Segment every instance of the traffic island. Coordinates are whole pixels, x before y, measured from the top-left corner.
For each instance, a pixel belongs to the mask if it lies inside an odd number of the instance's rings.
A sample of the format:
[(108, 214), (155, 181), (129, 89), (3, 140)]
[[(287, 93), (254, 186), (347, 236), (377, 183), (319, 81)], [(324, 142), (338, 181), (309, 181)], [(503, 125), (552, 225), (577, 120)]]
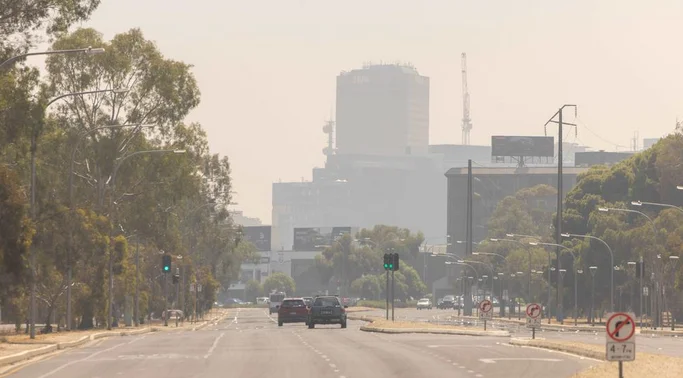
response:
[[(518, 338), (514, 338), (509, 341), (510, 345), (533, 347), (568, 353), (601, 361), (605, 361), (604, 363), (594, 366), (574, 376), (576, 378), (591, 378), (618, 377), (618, 363), (606, 361), (606, 355), (605, 346), (575, 342), (553, 341), (538, 339), (534, 340)], [(678, 378), (683, 377), (683, 358), (672, 357), (638, 352), (635, 361), (623, 363), (624, 375), (630, 377), (640, 377), (655, 376), (663, 378)]]
[(394, 334), (407, 333), (447, 334), (454, 335), (479, 336), (486, 336), (509, 337), (510, 333), (506, 331), (497, 331), (473, 329), (468, 327), (462, 327), (446, 325), (438, 325), (425, 322), (395, 321), (388, 321), (383, 319), (371, 318), (363, 318), (358, 320), (370, 321), (370, 323), (360, 327), (360, 330), (368, 332), (390, 333)]
[(350, 307), (346, 309), (347, 314), (348, 313), (353, 313), (362, 312), (373, 311), (377, 310), (376, 308), (366, 307)]

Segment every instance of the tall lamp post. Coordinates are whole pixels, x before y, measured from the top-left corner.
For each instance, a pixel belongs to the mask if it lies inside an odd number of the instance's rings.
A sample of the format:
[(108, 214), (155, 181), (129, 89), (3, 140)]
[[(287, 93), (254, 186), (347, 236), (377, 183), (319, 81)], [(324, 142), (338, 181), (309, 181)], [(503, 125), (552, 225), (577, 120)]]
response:
[[(146, 150), (142, 151), (137, 151), (116, 159), (116, 164), (112, 172), (111, 179), (110, 210), (112, 217), (112, 235), (109, 236), (111, 241), (115, 227), (115, 223), (113, 215), (115, 211), (114, 202), (114, 197), (116, 190), (115, 183), (116, 185), (116, 175), (123, 162), (135, 156), (143, 154), (166, 153), (182, 154), (186, 152), (185, 150)], [(108, 292), (109, 296), (108, 305), (107, 329), (111, 331), (112, 325), (113, 289), (113, 251), (110, 251), (109, 256), (109, 275)]]
[[(639, 214), (647, 219), (652, 229), (655, 242), (657, 241), (657, 231), (653, 220), (649, 216), (642, 212), (635, 210), (629, 209), (609, 208), (605, 208), (601, 207), (597, 209), (601, 212), (609, 212), (613, 211)], [(641, 323), (641, 329), (642, 327), (643, 298), (643, 292), (642, 288), (644, 273), (643, 258), (641, 255), (640, 262), (640, 278), (641, 282), (640, 299)], [(659, 317), (657, 314), (656, 319), (656, 323), (659, 323)], [(613, 271), (613, 265), (611, 269)]]
[[(96, 127), (79, 134), (72, 150), (68, 182), (68, 191), (69, 207), (71, 215), (73, 216), (74, 210), (74, 195), (73, 191), (74, 185), (75, 167), (75, 160), (79, 145), (87, 136), (102, 130), (105, 129), (117, 129), (133, 127), (154, 127), (155, 125), (133, 124), (129, 125), (109, 125)], [(71, 295), (72, 265), (71, 259), (72, 257), (74, 245), (73, 224), (69, 228), (69, 246), (67, 249), (67, 291), (66, 296), (67, 306), (67, 330), (70, 331), (72, 326)], [(136, 251), (136, 262), (138, 258)], [(137, 291), (137, 282), (136, 284), (136, 293)]]
[(597, 272), (598, 267), (596, 266), (591, 266), (590, 265), (589, 270), (591, 274), (591, 302), (590, 311), (591, 323), (594, 327), (594, 321), (595, 317), (594, 312), (594, 300), (595, 284), (594, 286), (595, 280), (595, 276)]
[[(569, 252), (572, 256), (574, 266), (576, 261), (576, 257), (572, 250), (564, 245), (553, 243), (529, 243), (532, 245), (536, 245), (549, 246), (556, 247), (559, 251), (559, 249), (563, 249)], [(574, 304), (574, 309), (575, 325), (578, 312), (577, 303), (577, 278), (576, 274), (577, 272), (575, 267), (574, 274), (574, 289), (575, 293)], [(561, 294), (557, 300), (557, 306), (561, 308), (563, 307), (563, 298)], [(559, 274), (562, 281), (563, 281), (563, 276), (566, 271), (565, 269), (560, 269)], [(560, 254), (556, 257), (560, 260)], [(562, 313), (561, 309), (558, 314)], [(563, 319), (560, 321), (563, 322)]]
[(75, 49), (58, 50), (54, 50), (38, 52), (31, 52), (15, 56), (8, 59), (0, 63), (0, 69), (4, 68), (17, 61), (28, 57), (42, 55), (67, 55), (83, 53), (87, 55), (93, 55), (102, 53), (106, 52), (104, 48), (96, 48), (89, 47), (85, 48)]
[[(528, 294), (527, 303), (531, 303), (532, 299), (532, 277), (531, 273), (532, 269), (532, 261), (531, 250), (527, 248), (528, 256)], [(490, 241), (495, 242), (512, 242), (517, 243), (521, 245), (528, 245), (526, 244), (514, 239), (503, 239), (491, 238)], [(521, 275), (521, 271), (520, 273), (517, 275)]]
[(614, 256), (613, 252), (608, 244), (604, 240), (594, 236), (590, 235), (584, 235), (567, 233), (563, 233), (562, 236), (565, 238), (573, 237), (582, 238), (586, 238), (596, 240), (600, 242), (607, 247), (607, 249), (610, 254), (610, 265), (613, 269), (610, 269), (610, 312), (614, 311), (614, 266)]
[[(36, 164), (36, 160), (39, 130), (37, 128), (31, 131), (30, 166), (30, 216), (33, 222), (36, 218), (36, 183), (37, 179)], [(29, 263), (31, 275), (30, 308), (29, 314), (30, 338), (35, 339), (35, 318), (36, 306), (35, 302), (37, 289), (36, 284), (36, 258), (34, 249), (31, 244), (29, 247)], [(67, 97), (107, 92), (115, 93), (119, 93), (119, 90), (105, 89), (103, 90), (98, 90), (75, 92), (60, 95), (51, 99), (42, 106), (42, 113), (39, 122), (42, 124), (45, 113), (48, 107), (57, 101)]]

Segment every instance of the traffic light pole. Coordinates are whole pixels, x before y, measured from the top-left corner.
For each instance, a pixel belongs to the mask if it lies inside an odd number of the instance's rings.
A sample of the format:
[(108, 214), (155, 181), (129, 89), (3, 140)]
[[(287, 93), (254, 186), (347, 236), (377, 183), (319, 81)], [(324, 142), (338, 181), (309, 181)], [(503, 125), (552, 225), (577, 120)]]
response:
[(389, 318), (389, 271), (386, 271), (386, 291), (385, 289), (386, 295), (386, 320), (390, 319)]
[(168, 275), (166, 273), (164, 276), (164, 326), (168, 326), (168, 317), (169, 313), (168, 308), (168, 287), (167, 283), (168, 279), (167, 280)]
[(391, 276), (391, 313), (392, 323), (394, 320), (394, 315), (395, 297), (394, 298), (395, 293), (394, 289), (395, 287), (395, 279), (394, 272), (392, 269)]
[[(176, 308), (178, 308), (179, 307), (180, 289), (179, 279), (180, 275), (180, 269), (178, 268), (176, 268), (178, 277), (176, 280), (176, 296), (175, 300), (176, 304)], [(180, 315), (178, 314), (177, 313), (176, 320), (176, 327), (178, 327), (178, 324)]]

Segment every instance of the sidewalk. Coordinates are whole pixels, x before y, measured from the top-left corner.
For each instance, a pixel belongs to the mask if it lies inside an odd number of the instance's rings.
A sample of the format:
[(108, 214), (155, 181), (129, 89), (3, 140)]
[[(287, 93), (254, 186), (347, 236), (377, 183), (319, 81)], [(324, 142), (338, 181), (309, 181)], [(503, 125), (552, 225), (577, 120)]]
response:
[(158, 331), (197, 330), (235, 314), (236, 311), (231, 309), (219, 309), (210, 316), (195, 323), (189, 322), (179, 323), (179, 327), (175, 327), (175, 321), (170, 322), (167, 328), (157, 321), (137, 327), (118, 327), (108, 331), (104, 329), (95, 329), (83, 331), (58, 332), (47, 334), (37, 334), (34, 340), (25, 334), (7, 335), (0, 337), (0, 370), (7, 366), (58, 350), (81, 346), (89, 341), (107, 337), (124, 336)]

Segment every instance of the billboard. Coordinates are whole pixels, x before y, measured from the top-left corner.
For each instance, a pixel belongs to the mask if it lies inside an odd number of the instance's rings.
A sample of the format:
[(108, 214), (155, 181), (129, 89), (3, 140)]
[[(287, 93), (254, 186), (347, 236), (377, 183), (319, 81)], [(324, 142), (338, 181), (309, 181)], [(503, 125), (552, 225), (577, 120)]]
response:
[(265, 252), (271, 250), (271, 226), (247, 226), (243, 228), (243, 239), (250, 242), (255, 245), (258, 251)]
[(294, 228), (293, 249), (295, 251), (321, 251), (323, 250), (341, 236), (346, 233), (352, 233), (352, 227), (323, 227), (321, 228)]
[(492, 156), (532, 157), (554, 157), (554, 137), (528, 136), (492, 136)]

